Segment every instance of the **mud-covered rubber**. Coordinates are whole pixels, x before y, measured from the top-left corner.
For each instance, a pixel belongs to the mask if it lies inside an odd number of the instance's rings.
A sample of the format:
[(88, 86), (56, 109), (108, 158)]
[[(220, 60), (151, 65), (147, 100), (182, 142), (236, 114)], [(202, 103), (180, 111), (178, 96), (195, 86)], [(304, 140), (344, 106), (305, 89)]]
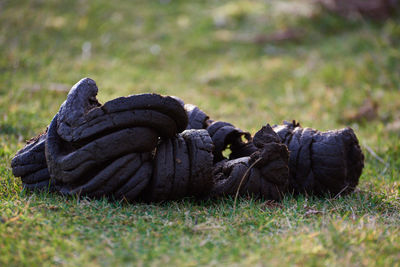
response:
[(231, 160), (224, 160), (216, 164), (213, 171), (214, 182), (214, 186), (210, 195), (217, 196), (227, 196), (225, 195), (235, 196), (238, 189), (241, 196), (248, 195), (255, 197), (260, 197), (271, 200), (280, 200), (286, 192), (289, 180), (288, 159), (288, 151), (285, 145), (280, 142), (279, 138), (268, 124), (256, 134), (257, 138), (258, 150), (253, 153), (250, 157), (244, 157)]
[(50, 176), (47, 167), (45, 155), (45, 142), (47, 134), (47, 131), (28, 141), (27, 145), (16, 154), (12, 160), (11, 164), (13, 175), (17, 177), (21, 177), (22, 182), (25, 188), (38, 190), (42, 189), (46, 189), (50, 183)]
[(155, 94), (143, 94), (117, 98), (102, 105), (97, 101), (96, 97), (98, 90), (95, 82), (88, 78), (84, 78), (74, 85), (67, 97), (67, 100), (62, 104), (58, 113), (57, 125), (57, 132), (62, 139), (69, 142), (84, 144), (111, 131), (115, 131), (121, 129), (135, 127), (149, 127), (158, 132), (161, 136), (169, 138), (182, 131), (186, 128), (188, 120), (185, 110), (178, 101), (170, 97), (166, 97)]
[(207, 126), (207, 120), (209, 119), (208, 115), (196, 106), (191, 104), (185, 104), (184, 107), (187, 113), (188, 117), (188, 124), (186, 129), (205, 129)]
[[(151, 157), (150, 153), (134, 153), (124, 156), (123, 158), (127, 157), (126, 160), (127, 160), (123, 167), (118, 170), (114, 175), (109, 177), (109, 178), (102, 186), (90, 194), (94, 197), (100, 197), (105, 196), (112, 197), (116, 197), (116, 192), (121, 191), (127, 192), (133, 188), (140, 189), (135, 185), (145, 185), (149, 182), (150, 178), (146, 176), (142, 178), (139, 174), (137, 176), (136, 173), (141, 167), (144, 164), (151, 161)], [(141, 194), (138, 191), (137, 195)], [(139, 180), (143, 178), (143, 181)], [(132, 196), (132, 193), (129, 195)]]
[[(93, 80), (86, 78), (78, 82), (71, 90), (45, 133), (33, 139), (15, 155), (11, 163), (13, 174), (21, 178), (26, 190), (49, 189), (65, 194), (124, 199), (130, 202), (140, 201), (153, 202), (191, 197), (216, 197), (239, 194), (278, 200), (286, 193), (311, 194), (317, 195), (350, 193), (357, 185), (363, 168), (364, 157), (353, 130), (349, 128), (332, 131), (322, 132), (309, 128), (303, 128), (295, 122), (272, 127), (266, 125), (252, 137), (249, 133), (242, 130), (227, 122), (214, 121), (196, 106), (187, 104), (178, 98), (151, 94), (144, 94), (118, 98), (101, 105), (96, 98), (98, 88)], [(228, 160), (223, 153), (228, 147), (231, 151)]]
[[(183, 100), (175, 97), (185, 108), (188, 116), (188, 124), (187, 129), (206, 129), (211, 137), (214, 144), (214, 164), (226, 158), (223, 154), (224, 150), (229, 147), (230, 151), (229, 159), (234, 159), (250, 155), (257, 150), (251, 141), (251, 137), (250, 133), (244, 131), (227, 122), (219, 121), (214, 121), (203, 111), (196, 106), (191, 104), (184, 104)], [(244, 138), (246, 141), (243, 140), (243, 136)]]
[(212, 156), (213, 145), (211, 139), (206, 130), (200, 130), (192, 129), (186, 131), (172, 139), (161, 140), (160, 144), (157, 146), (156, 153), (153, 163), (153, 175), (150, 183), (142, 195), (143, 199), (148, 202), (157, 202), (165, 200), (172, 200), (192, 196), (203, 196), (208, 194), (213, 182), (212, 176), (213, 154)]
[(211, 188), (213, 184), (212, 174), (213, 158), (213, 153), (214, 146), (212, 141), (207, 131), (205, 130), (185, 130), (181, 135), (187, 144), (190, 163), (190, 179), (188, 189), (188, 194), (194, 196), (201, 196), (206, 194)]
[[(223, 152), (229, 145), (232, 153), (229, 158), (232, 159), (238, 158), (244, 156), (248, 156), (257, 150), (252, 144), (251, 141), (251, 137), (250, 133), (242, 131), (241, 129), (235, 127), (231, 124), (226, 122), (219, 121), (215, 121), (210, 124), (207, 129), (211, 137), (215, 147), (214, 152), (214, 162), (216, 163), (226, 158), (223, 156)], [(247, 138), (247, 142), (242, 142), (242, 137)]]
[(344, 195), (353, 191), (357, 185), (364, 166), (364, 156), (360, 147), (356, 136), (351, 128), (322, 132), (309, 128), (303, 128), (295, 121), (291, 123), (286, 122), (282, 125), (274, 126), (274, 129), (280, 137), (283, 142), (287, 145), (290, 152), (289, 164), (290, 174), (290, 190), (296, 193), (303, 193), (319, 195), (329, 194), (334, 196), (338, 194)]
[(67, 142), (60, 138), (57, 132), (57, 119), (58, 115), (56, 115), (50, 125), (48, 130), (46, 142), (46, 157), (50, 176), (54, 179), (66, 184), (80, 184), (85, 181), (81, 181), (82, 177), (86, 176), (95, 172), (102, 165), (114, 159), (127, 154), (135, 152), (137, 153), (150, 151), (154, 149), (157, 143), (158, 136), (156, 132), (149, 128), (137, 127), (120, 130), (94, 140), (82, 147), (76, 149)]
[(153, 165), (149, 162), (144, 162), (140, 167), (138, 171), (134, 174), (131, 177), (119, 190), (115, 192), (114, 197), (118, 199), (122, 198), (127, 200), (131, 202), (138, 200), (148, 184), (149, 184), (152, 175), (153, 169)]
[(153, 175), (150, 183), (148, 189), (144, 192), (143, 197), (148, 202), (152, 201), (156, 202), (169, 199), (169, 196), (172, 189), (173, 181), (175, 172), (174, 155), (174, 149), (171, 139), (166, 139), (161, 142), (157, 147), (156, 151), (156, 155), (153, 161)]
[(177, 200), (182, 198), (188, 196), (188, 190), (190, 179), (190, 172), (191, 168), (188, 147), (186, 143), (184, 138), (180, 135), (172, 140), (173, 146), (173, 153), (174, 167), (175, 171), (174, 176), (172, 187), (169, 197), (169, 199), (173, 200)]

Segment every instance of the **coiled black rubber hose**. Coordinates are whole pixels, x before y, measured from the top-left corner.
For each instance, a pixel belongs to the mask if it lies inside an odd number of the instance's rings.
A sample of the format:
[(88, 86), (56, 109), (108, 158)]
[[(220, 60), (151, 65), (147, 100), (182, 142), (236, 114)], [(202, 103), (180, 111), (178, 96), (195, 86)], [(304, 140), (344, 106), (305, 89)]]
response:
[[(286, 123), (272, 128), (268, 125), (256, 133), (254, 137), (226, 122), (214, 121), (196, 106), (187, 104), (178, 98), (161, 96), (156, 94), (144, 94), (118, 98), (101, 105), (96, 98), (98, 90), (94, 80), (86, 78), (78, 82), (71, 90), (45, 133), (33, 139), (15, 155), (11, 164), (14, 176), (20, 176), (26, 189), (48, 189), (65, 194), (75, 194), (93, 197), (106, 197), (146, 202), (178, 199), (189, 196), (200, 197), (218, 197), (238, 193), (268, 199), (280, 199), (287, 192), (322, 194), (327, 193), (347, 193), (352, 191), (357, 184), (363, 165), (363, 156), (354, 133), (351, 129), (322, 133), (308, 128), (302, 129), (299, 125)], [(228, 146), (231, 151), (229, 159), (224, 157), (223, 152)]]
[(304, 193), (320, 195), (329, 194), (333, 195), (340, 194), (345, 194), (353, 191), (357, 185), (364, 166), (364, 156), (359, 145), (358, 140), (354, 132), (351, 128), (322, 132), (309, 128), (303, 128), (294, 121), (291, 123), (286, 122), (282, 125), (273, 127), (283, 142), (291, 152), (289, 161), (290, 177), (290, 190), (295, 193)]
[(45, 143), (47, 136), (47, 130), (46, 132), (28, 141), (27, 145), (16, 154), (12, 160), (11, 164), (13, 175), (17, 177), (21, 177), (22, 182), (25, 188), (32, 190), (42, 188), (53, 187), (54, 185), (50, 183), (50, 177), (47, 166), (45, 155)]

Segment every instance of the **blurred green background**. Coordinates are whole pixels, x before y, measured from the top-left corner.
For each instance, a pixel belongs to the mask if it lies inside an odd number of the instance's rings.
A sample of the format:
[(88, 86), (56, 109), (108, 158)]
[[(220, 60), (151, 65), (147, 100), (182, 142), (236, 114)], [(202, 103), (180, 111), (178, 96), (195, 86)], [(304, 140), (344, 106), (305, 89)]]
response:
[[(180, 1), (171, 0), (149, 1), (110, 1), (0, 0), (0, 208), (2, 219), (0, 226), (0, 264), (33, 265), (37, 264), (92, 265), (133, 263), (154, 264), (209, 265), (237, 263), (242, 264), (318, 264), (371, 265), (375, 262), (385, 265), (399, 264), (399, 251), (400, 87), (400, 20), (392, 6), (387, 14), (378, 9), (367, 15), (359, 9), (333, 10), (309, 0), (277, 1), (236, 0)], [(122, 206), (102, 201), (84, 204), (49, 194), (26, 195), (21, 189), (20, 180), (11, 176), (10, 160), (26, 140), (44, 130), (74, 84), (83, 77), (90, 77), (97, 82), (101, 103), (119, 96), (148, 92), (180, 96), (185, 102), (197, 105), (213, 119), (227, 121), (253, 133), (266, 123), (278, 124), (285, 120), (297, 119), (302, 125), (324, 130), (352, 126), (356, 132), (366, 156), (366, 167), (360, 181), (360, 191), (347, 198), (331, 202), (305, 198), (284, 200), (283, 208), (265, 213), (263, 202), (241, 201), (239, 212), (251, 214), (247, 229), (265, 229), (255, 236), (241, 233), (243, 222), (229, 212), (232, 202), (213, 203), (203, 208), (189, 201), (155, 206)], [(205, 237), (194, 230), (186, 231), (187, 223), (184, 219), (194, 212), (199, 220), (223, 226), (205, 236), (217, 243), (199, 247), (190, 243), (175, 243), (173, 236), (192, 239), (198, 246)], [(299, 221), (310, 209), (327, 211), (331, 204), (342, 207), (309, 220)], [(68, 221), (69, 215), (81, 209), (93, 214), (86, 220)], [(176, 230), (165, 221), (179, 222), (180, 215), (183, 222)], [(328, 241), (308, 237), (323, 233)], [(153, 216), (150, 222), (140, 218), (149, 213)], [(145, 244), (136, 241), (138, 236), (150, 242)], [(267, 225), (269, 219), (285, 222)], [(130, 232), (124, 237), (115, 234), (122, 231)], [(121, 241), (125, 246), (107, 246)], [(346, 230), (338, 235), (335, 226)], [(370, 217), (377, 221), (374, 225), (368, 224)], [(47, 232), (54, 232), (53, 238), (46, 238)], [(88, 249), (82, 255), (78, 252), (81, 247)], [(103, 219), (105, 212), (115, 215)], [(101, 227), (90, 229), (94, 222)], [(111, 230), (103, 235), (103, 227)], [(378, 241), (384, 244), (380, 247), (374, 246)], [(146, 234), (147, 227), (155, 231)], [(82, 232), (79, 224), (87, 228)], [(264, 254), (265, 249), (274, 253)], [(68, 222), (60, 225), (60, 219)], [(140, 232), (130, 233), (132, 228)]]

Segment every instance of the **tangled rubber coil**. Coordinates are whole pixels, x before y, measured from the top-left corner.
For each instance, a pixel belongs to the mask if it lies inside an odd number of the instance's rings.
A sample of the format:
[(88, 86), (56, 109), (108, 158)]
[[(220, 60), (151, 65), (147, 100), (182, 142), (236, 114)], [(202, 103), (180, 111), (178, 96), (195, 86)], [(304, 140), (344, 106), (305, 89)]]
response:
[(286, 122), (282, 125), (273, 127), (280, 137), (283, 142), (291, 152), (289, 162), (291, 191), (298, 193), (304, 193), (320, 195), (328, 193), (335, 195), (338, 194), (345, 194), (353, 191), (357, 185), (364, 166), (364, 157), (355, 134), (351, 128), (322, 132), (309, 128), (302, 128), (299, 123), (294, 122), (290, 123)]
[[(148, 202), (179, 199), (186, 197), (217, 197), (238, 194), (278, 200), (288, 193), (307, 193), (321, 195), (327, 193), (348, 193), (355, 189), (362, 171), (364, 158), (355, 135), (350, 128), (322, 133), (309, 128), (304, 129), (295, 123), (278, 126), (265, 126), (252, 137), (250, 133), (241, 130), (226, 122), (214, 121), (195, 105), (186, 104), (178, 98), (153, 94), (143, 94), (117, 98), (102, 105), (96, 99), (98, 88), (93, 80), (86, 78), (78, 82), (72, 89), (51, 122), (46, 132), (31, 140), (14, 157), (11, 164), (14, 176), (20, 177), (25, 189), (32, 190), (50, 190), (66, 194), (93, 197), (105, 197)], [(224, 151), (228, 146), (231, 151), (228, 159), (224, 155)]]

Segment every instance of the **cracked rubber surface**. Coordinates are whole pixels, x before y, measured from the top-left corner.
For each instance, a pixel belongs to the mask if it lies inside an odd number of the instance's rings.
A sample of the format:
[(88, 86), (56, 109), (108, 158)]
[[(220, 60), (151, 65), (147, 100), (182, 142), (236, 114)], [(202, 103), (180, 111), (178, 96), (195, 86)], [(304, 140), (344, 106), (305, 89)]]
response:
[(309, 128), (303, 128), (295, 121), (291, 123), (286, 122), (282, 125), (274, 126), (274, 129), (280, 137), (283, 142), (287, 145), (290, 152), (289, 162), (291, 191), (298, 193), (304, 193), (320, 195), (327, 194), (334, 195), (351, 193), (357, 185), (364, 166), (364, 156), (359, 145), (358, 140), (354, 132), (351, 128), (322, 132)]
[(190, 161), (188, 147), (184, 139), (181, 134), (173, 139), (173, 147), (174, 151), (173, 155), (175, 172), (171, 191), (168, 199), (176, 200), (188, 196), (188, 190), (190, 179), (191, 164)]
[(249, 195), (253, 197), (261, 197), (265, 199), (280, 200), (287, 191), (289, 180), (288, 158), (289, 154), (286, 146), (280, 142), (279, 138), (268, 124), (257, 133), (257, 150), (248, 157), (243, 157), (232, 160), (224, 160), (216, 164), (213, 171), (214, 181), (214, 185), (212, 192), (212, 196), (225, 196), (227, 195), (234, 196), (239, 189), (239, 195)]
[(12, 160), (11, 164), (13, 175), (17, 177), (21, 177), (22, 182), (25, 188), (30, 189), (42, 189), (50, 184), (50, 177), (47, 166), (46, 162), (45, 153), (45, 143), (47, 132), (45, 132), (34, 138), (29, 141), (26, 146), (17, 153)]
[[(170, 97), (165, 97), (154, 94), (144, 94), (118, 98), (101, 105), (96, 98), (98, 90), (94, 81), (87, 78), (81, 80), (72, 88), (64, 102), (50, 124), (47, 132), (34, 140), (18, 153), (12, 161), (13, 172), (15, 176), (20, 176), (28, 189), (47, 188), (50, 181), (54, 182), (56, 190), (61, 193), (71, 195), (83, 195), (91, 197), (100, 197), (121, 198), (131, 201), (135, 201), (152, 180), (154, 153), (160, 137), (169, 140), (175, 137), (179, 131), (186, 129), (188, 119), (186, 112), (180, 102)], [(172, 160), (173, 153), (168, 158)]]
[(214, 146), (211, 138), (206, 130), (186, 130), (181, 134), (187, 145), (189, 158), (190, 162), (190, 177), (188, 191), (188, 195), (199, 196), (205, 195), (205, 192), (208, 192), (212, 186), (213, 182), (212, 176), (213, 156), (212, 151), (213, 153)]
[(57, 124), (57, 114), (49, 126), (46, 143), (46, 156), (49, 172), (52, 178), (63, 183), (80, 183), (80, 179), (88, 173), (90, 173), (104, 164), (116, 158), (132, 152), (140, 153), (150, 151), (156, 147), (158, 137), (156, 132), (149, 128), (137, 127), (120, 130), (99, 138), (77, 149), (73, 148), (69, 143), (61, 139), (56, 130)]
[(188, 122), (187, 129), (205, 129), (207, 126), (207, 121), (209, 118), (207, 114), (206, 114), (196, 106), (191, 104), (185, 104), (184, 107), (187, 113), (188, 117)]
[(244, 131), (227, 122), (219, 121), (214, 121), (200, 109), (196, 106), (191, 104), (185, 104), (180, 98), (174, 97), (184, 106), (187, 113), (189, 122), (187, 128), (188, 129), (206, 129), (211, 137), (214, 145), (214, 164), (225, 159), (223, 153), (225, 149), (229, 148), (231, 152), (228, 159), (234, 159), (250, 155), (257, 150), (253, 145), (250, 133)]
[(172, 188), (173, 180), (175, 171), (174, 162), (174, 150), (171, 139), (166, 139), (168, 140), (164, 140), (157, 146), (155, 158), (153, 162), (153, 175), (147, 192), (144, 193), (144, 197), (146, 201), (158, 201), (167, 200)]
[[(229, 145), (232, 152), (229, 158), (232, 159), (238, 158), (249, 155), (256, 151), (256, 149), (251, 142), (251, 137), (250, 133), (242, 131), (241, 129), (235, 127), (231, 124), (226, 122), (219, 121), (215, 121), (208, 126), (207, 129), (211, 137), (215, 147), (214, 154), (214, 162), (218, 162), (226, 158), (223, 156), (223, 152)], [(242, 138), (243, 137), (248, 141), (243, 143)]]
[[(347, 194), (356, 187), (363, 168), (364, 157), (353, 130), (349, 128), (324, 132), (302, 127), (294, 122), (272, 127), (267, 124), (253, 136), (227, 122), (214, 121), (198, 107), (184, 103), (180, 98), (149, 94), (143, 94), (117, 98), (102, 105), (96, 99), (98, 88), (93, 80), (86, 78), (74, 85), (49, 126), (46, 132), (31, 140), (12, 159), (11, 165), (14, 176), (21, 177), (24, 188), (30, 190), (49, 189), (63, 194), (126, 200), (130, 202), (142, 201), (154, 202), (192, 197), (203, 198), (240, 195), (279, 200), (285, 194), (290, 193), (322, 195), (327, 194)], [(231, 154), (226, 155), (228, 148)]]
[(62, 139), (69, 142), (77, 143), (84, 142), (88, 139), (93, 139), (111, 130), (121, 129), (140, 126), (152, 128), (158, 132), (162, 137), (171, 137), (185, 129), (188, 121), (186, 113), (184, 109), (180, 103), (171, 97), (165, 97), (155, 94), (143, 94), (117, 98), (102, 105), (97, 101), (96, 97), (98, 90), (95, 82), (89, 78), (85, 78), (80, 81), (72, 88), (67, 97), (67, 99), (62, 105), (58, 113), (57, 125), (57, 132)]
[(172, 139), (161, 140), (156, 150), (156, 155), (153, 162), (153, 175), (149, 185), (143, 194), (143, 199), (148, 202), (155, 201), (172, 200), (190, 196), (203, 196), (208, 194), (213, 184), (212, 174), (213, 160), (213, 146), (212, 141), (206, 130), (187, 130)]
[[(142, 179), (139, 175), (135, 175), (142, 165), (151, 161), (151, 153), (133, 153), (125, 156), (119, 159), (124, 161), (123, 167), (119, 168), (115, 174), (109, 177), (109, 178), (101, 187), (96, 190), (91, 194), (95, 197), (108, 196), (113, 196), (113, 192), (117, 192), (117, 190), (121, 190), (125, 188), (129, 189), (138, 188), (135, 190), (142, 189), (141, 187), (131, 186), (136, 185), (143, 184), (147, 185), (150, 177), (146, 176), (143, 182), (139, 181)], [(139, 195), (141, 190), (136, 194)]]

